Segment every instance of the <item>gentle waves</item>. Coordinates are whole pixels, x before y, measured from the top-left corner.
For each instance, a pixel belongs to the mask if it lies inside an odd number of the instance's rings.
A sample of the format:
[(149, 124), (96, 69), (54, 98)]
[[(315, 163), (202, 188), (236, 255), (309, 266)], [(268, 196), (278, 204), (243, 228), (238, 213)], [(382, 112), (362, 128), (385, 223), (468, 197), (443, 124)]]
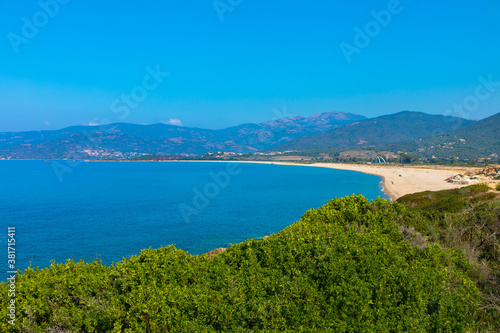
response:
[[(225, 247), (248, 239), (276, 233), (299, 219), (307, 210), (321, 206), (333, 198), (359, 193), (370, 199), (375, 199), (379, 196), (387, 198), (381, 190), (379, 177), (356, 172), (315, 167), (239, 163), (235, 164), (203, 162), (74, 163), (69, 169), (56, 168), (60, 174), (60, 179), (54, 170), (55, 162), (31, 161), (0, 161), (0, 214), (1, 222), (0, 239), (6, 248), (8, 227), (16, 227), (16, 269), (24, 269), (30, 266), (47, 267), (53, 259), (57, 264), (68, 259), (91, 261), (98, 257), (108, 264), (139, 253), (142, 248), (157, 248), (171, 244), (192, 254), (201, 254), (218, 247)], [(59, 165), (67, 166), (63, 160)]]

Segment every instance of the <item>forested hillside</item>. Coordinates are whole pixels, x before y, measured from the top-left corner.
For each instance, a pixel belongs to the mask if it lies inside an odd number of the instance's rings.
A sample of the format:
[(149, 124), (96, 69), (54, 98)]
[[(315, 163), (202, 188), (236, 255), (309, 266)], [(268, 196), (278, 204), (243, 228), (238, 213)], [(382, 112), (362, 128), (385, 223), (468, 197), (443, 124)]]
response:
[(421, 140), (398, 144), (375, 147), (377, 150), (403, 151), (415, 154), (421, 157), (431, 158), (434, 156), (441, 158), (449, 158), (456, 155), (459, 159), (491, 158), (496, 159), (500, 154), (500, 113), (497, 114), (476, 122), (466, 127), (451, 133), (438, 135)]
[(456, 117), (437, 115), (431, 115), (420, 112), (403, 111), (395, 114), (386, 115), (374, 118), (363, 120), (337, 128), (325, 133), (301, 137), (273, 149), (275, 151), (304, 150), (327, 148), (354, 148), (374, 145), (391, 144), (403, 142), (408, 142), (426, 138), (435, 134), (450, 133), (473, 123), (472, 121)]

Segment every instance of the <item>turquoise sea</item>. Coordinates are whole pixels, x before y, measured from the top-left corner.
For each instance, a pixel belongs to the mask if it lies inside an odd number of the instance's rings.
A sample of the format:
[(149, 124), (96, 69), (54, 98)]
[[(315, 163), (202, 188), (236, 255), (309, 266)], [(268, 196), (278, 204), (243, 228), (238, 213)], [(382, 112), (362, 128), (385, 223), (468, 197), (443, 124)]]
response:
[(139, 253), (141, 249), (158, 247), (172, 244), (192, 254), (200, 254), (218, 247), (225, 247), (249, 238), (260, 237), (278, 232), (299, 219), (308, 209), (319, 207), (333, 198), (359, 193), (370, 199), (375, 199), (379, 196), (387, 198), (380, 188), (380, 177), (355, 172), (303, 166), (270, 165), (246, 163), (174, 162), (109, 163), (103, 162), (85, 162), (81, 163), (32, 161), (0, 161), (0, 240), (5, 246), (5, 265), (7, 265), (7, 227), (16, 227), (16, 269), (24, 269), (30, 266), (47, 267), (53, 259), (58, 263), (69, 259), (91, 261), (98, 257), (108, 264)]

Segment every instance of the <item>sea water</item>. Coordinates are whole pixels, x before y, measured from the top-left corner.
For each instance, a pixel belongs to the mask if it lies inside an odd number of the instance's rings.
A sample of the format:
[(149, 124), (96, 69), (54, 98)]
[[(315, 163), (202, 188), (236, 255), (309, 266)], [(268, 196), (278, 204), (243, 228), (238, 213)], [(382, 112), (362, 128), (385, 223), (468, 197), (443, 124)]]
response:
[(67, 259), (91, 261), (99, 258), (107, 265), (133, 255), (138, 255), (142, 249), (173, 245), (192, 254), (201, 254), (215, 248), (228, 246), (249, 239), (276, 233), (300, 219), (307, 210), (319, 207), (335, 197), (341, 197), (359, 193), (370, 199), (387, 198), (382, 191), (379, 177), (356, 172), (315, 167), (245, 163), (184, 162), (89, 162), (0, 161), (0, 242), (4, 244), (5, 266), (7, 262), (8, 227), (15, 227), (16, 269), (49, 266), (52, 260), (59, 264)]

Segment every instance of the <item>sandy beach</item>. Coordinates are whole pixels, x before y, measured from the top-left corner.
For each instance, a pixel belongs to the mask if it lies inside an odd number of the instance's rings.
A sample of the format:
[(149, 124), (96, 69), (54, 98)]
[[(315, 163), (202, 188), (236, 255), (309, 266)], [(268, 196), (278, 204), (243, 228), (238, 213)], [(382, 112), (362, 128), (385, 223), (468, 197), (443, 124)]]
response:
[(383, 185), (384, 191), (392, 200), (396, 200), (404, 195), (428, 190), (435, 191), (462, 187), (468, 185), (459, 185), (446, 182), (446, 179), (457, 174), (465, 171), (458, 169), (441, 169), (421, 168), (368, 165), (336, 164), (332, 163), (330, 164), (314, 164), (310, 166), (356, 171), (376, 175), (383, 178)]

